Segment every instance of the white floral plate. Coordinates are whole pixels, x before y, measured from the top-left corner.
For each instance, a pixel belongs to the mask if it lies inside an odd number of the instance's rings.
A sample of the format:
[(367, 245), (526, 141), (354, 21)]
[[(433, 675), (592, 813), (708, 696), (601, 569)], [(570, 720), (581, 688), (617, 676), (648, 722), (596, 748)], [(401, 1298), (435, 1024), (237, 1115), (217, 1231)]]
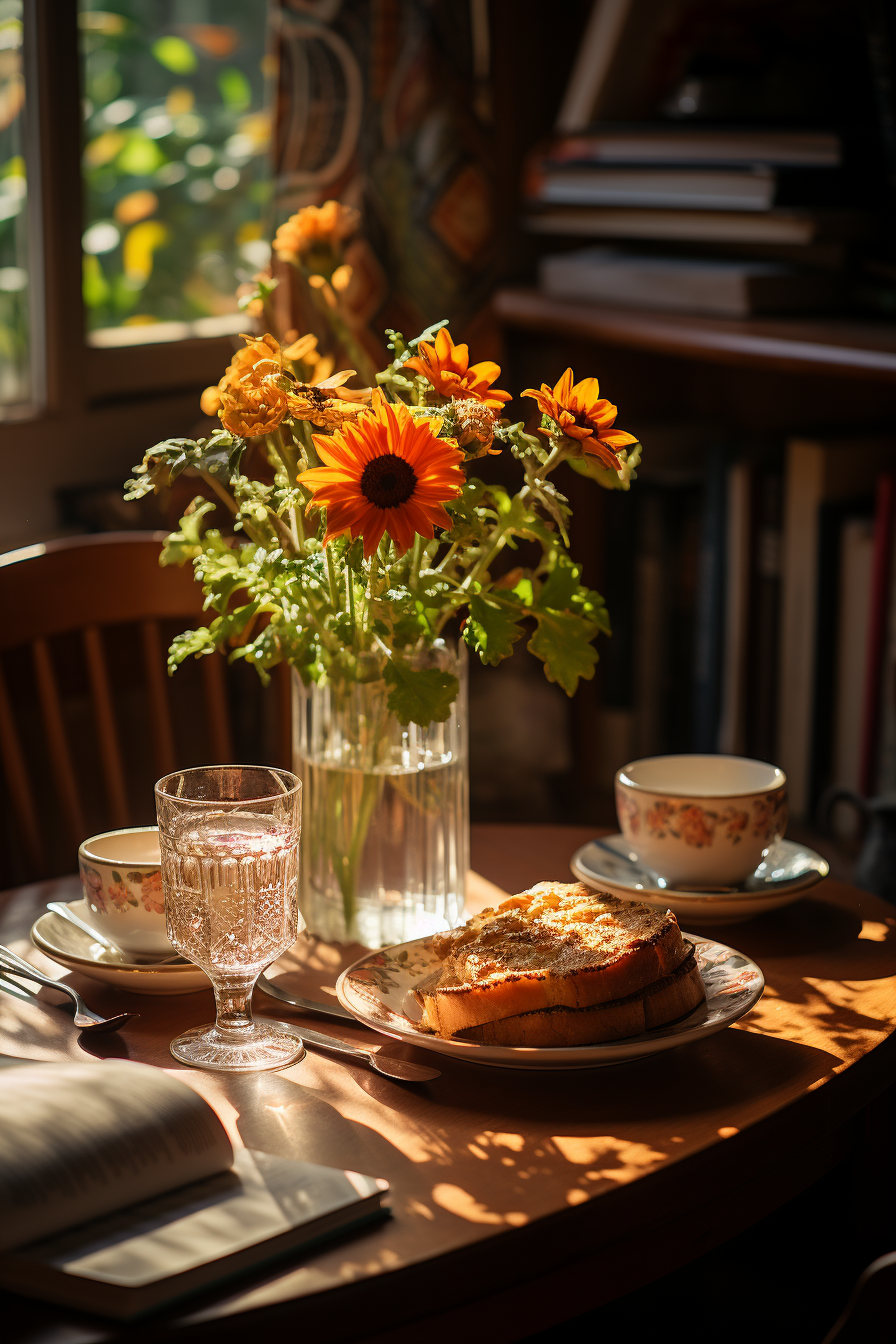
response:
[(587, 885), (625, 899), (640, 901), (655, 908), (670, 909), (681, 920), (715, 926), (740, 922), (796, 901), (828, 875), (829, 865), (823, 857), (807, 846), (783, 838), (771, 846), (759, 866), (738, 889), (722, 894), (662, 888), (656, 874), (627, 862), (625, 856), (632, 853), (626, 838), (618, 833), (585, 845), (576, 851), (570, 862), (572, 873)]
[[(32, 941), (41, 952), (62, 966), (131, 993), (161, 995), (186, 994), (210, 988), (210, 983), (204, 972), (190, 963), (161, 966), (128, 963), (122, 956), (93, 941), (88, 935), (53, 912), (49, 911), (38, 918), (31, 930)], [(85, 900), (67, 903), (81, 919), (89, 923), (90, 913)]]
[(364, 955), (341, 975), (336, 986), (340, 1002), (363, 1024), (385, 1034), (436, 1052), (480, 1064), (519, 1069), (571, 1069), (597, 1067), (632, 1060), (676, 1047), (718, 1032), (748, 1012), (760, 998), (765, 984), (761, 970), (752, 960), (731, 948), (707, 938), (685, 934), (693, 945), (708, 997), (705, 1003), (675, 1023), (623, 1040), (585, 1046), (540, 1048), (500, 1047), (437, 1037), (418, 1028), (421, 1012), (413, 991), (416, 985), (440, 965), (428, 937)]

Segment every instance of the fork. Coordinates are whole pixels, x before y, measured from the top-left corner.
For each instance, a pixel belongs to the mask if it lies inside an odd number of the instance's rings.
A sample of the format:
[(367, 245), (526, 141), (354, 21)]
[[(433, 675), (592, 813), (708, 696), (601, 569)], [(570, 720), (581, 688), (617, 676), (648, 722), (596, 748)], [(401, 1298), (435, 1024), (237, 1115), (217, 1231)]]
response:
[(119, 1030), (126, 1022), (139, 1015), (132, 1013), (122, 1013), (109, 1018), (103, 1018), (90, 1010), (76, 990), (70, 986), (45, 975), (5, 947), (0, 946), (0, 970), (7, 975), (29, 979), (36, 983), (61, 992), (69, 996), (75, 1004), (74, 1022), (81, 1032), (96, 1034)]

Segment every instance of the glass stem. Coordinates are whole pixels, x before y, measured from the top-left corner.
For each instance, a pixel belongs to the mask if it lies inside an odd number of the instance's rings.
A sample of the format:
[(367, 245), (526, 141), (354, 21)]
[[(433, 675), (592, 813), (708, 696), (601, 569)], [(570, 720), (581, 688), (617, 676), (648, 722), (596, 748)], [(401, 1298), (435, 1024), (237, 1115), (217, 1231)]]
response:
[(220, 1032), (230, 1035), (245, 1036), (254, 1026), (251, 1004), (251, 996), (258, 974), (247, 977), (231, 977), (213, 982), (216, 1002), (216, 1027)]

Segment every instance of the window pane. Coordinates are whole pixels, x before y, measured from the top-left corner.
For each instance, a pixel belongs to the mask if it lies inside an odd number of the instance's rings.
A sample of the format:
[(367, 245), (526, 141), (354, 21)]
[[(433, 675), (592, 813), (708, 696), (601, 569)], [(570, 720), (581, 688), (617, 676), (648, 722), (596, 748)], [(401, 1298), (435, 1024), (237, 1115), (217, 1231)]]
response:
[(0, 0), (0, 406), (9, 414), (11, 408), (28, 404), (31, 395), (27, 186), (24, 148), (25, 86), (22, 56), (22, 0)]
[(104, 347), (237, 332), (245, 323), (234, 298), (235, 287), (265, 265), (270, 255), (264, 219), (270, 194), (268, 155), (270, 124), (266, 101), (266, 0), (79, 0), (84, 128), (83, 178), (86, 212), (82, 242), (88, 343)]

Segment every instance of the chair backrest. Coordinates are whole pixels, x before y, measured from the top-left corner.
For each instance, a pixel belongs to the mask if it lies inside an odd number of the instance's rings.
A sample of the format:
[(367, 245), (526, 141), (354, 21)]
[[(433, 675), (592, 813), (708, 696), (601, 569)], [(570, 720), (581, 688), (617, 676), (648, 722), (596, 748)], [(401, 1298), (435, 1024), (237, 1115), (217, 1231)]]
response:
[(896, 1252), (876, 1259), (861, 1275), (844, 1311), (824, 1340), (822, 1344), (890, 1344), (896, 1336)]
[[(235, 759), (228, 700), (229, 670), (218, 653), (199, 659), (198, 677), (176, 677), (193, 690), (181, 715), (199, 760), (185, 760), (172, 714), (171, 681), (166, 674), (166, 644), (176, 630), (209, 622), (191, 567), (159, 567), (161, 533), (102, 534), (49, 542), (0, 555), (0, 754), (18, 853), (17, 880), (48, 875), (54, 868), (47, 830), (61, 826), (67, 859), (61, 870), (72, 870), (77, 846), (89, 833), (151, 821), (151, 787), (147, 802), (145, 777), (135, 784), (130, 739), (147, 740), (154, 779), (184, 764)], [(129, 684), (122, 689), (118, 665), (129, 664)], [(52, 781), (55, 806), (48, 803), (47, 781)], [(93, 807), (84, 806), (92, 791)]]

